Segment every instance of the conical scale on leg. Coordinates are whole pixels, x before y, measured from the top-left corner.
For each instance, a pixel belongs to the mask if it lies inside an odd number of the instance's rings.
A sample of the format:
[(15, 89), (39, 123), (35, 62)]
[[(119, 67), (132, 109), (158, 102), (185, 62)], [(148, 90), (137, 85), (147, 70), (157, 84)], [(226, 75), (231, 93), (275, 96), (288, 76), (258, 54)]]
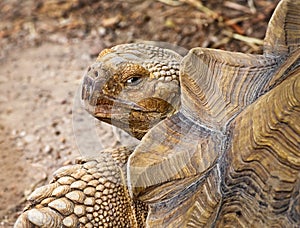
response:
[[(137, 220), (144, 223), (147, 211), (147, 207), (137, 207), (138, 211), (133, 208), (135, 204), (129, 196), (127, 189), (124, 185), (126, 180), (122, 171), (124, 159), (124, 154), (130, 154), (132, 149), (128, 152), (125, 147), (115, 151), (103, 151), (104, 155), (103, 159), (95, 160), (89, 160), (87, 159), (80, 164), (72, 165), (61, 168), (55, 173), (55, 177), (51, 184), (42, 187), (38, 189), (32, 194), (30, 198), (33, 203), (20, 217), (14, 227), (29, 227), (33, 224), (42, 227), (58, 227), (62, 226), (71, 227), (77, 227), (78, 225), (89, 226), (98, 226), (123, 227), (137, 227)], [(119, 150), (121, 158), (117, 156)], [(140, 202), (139, 205), (145, 205)], [(113, 157), (110, 152), (114, 153)], [(121, 169), (118, 165), (122, 165)]]

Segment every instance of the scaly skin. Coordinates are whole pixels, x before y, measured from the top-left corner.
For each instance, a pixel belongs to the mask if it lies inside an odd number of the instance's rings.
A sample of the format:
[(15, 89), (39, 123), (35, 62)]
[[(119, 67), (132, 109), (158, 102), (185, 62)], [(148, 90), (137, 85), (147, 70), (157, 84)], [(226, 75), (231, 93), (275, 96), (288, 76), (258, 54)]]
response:
[(54, 177), (50, 184), (37, 188), (28, 198), (31, 204), (26, 208), (24, 213), (19, 217), (15, 224), (15, 227), (111, 227), (144, 227), (148, 210), (147, 206), (143, 203), (130, 197), (126, 183), (126, 164), (129, 156), (132, 152), (134, 148), (121, 147), (117, 149), (106, 150), (101, 152), (101, 157), (97, 159), (81, 160), (77, 161), (77, 164), (63, 167), (58, 170), (54, 173)]
[[(180, 103), (179, 70), (179, 63), (183, 57), (173, 51), (144, 44), (125, 44), (116, 46), (111, 49), (105, 49), (100, 53), (96, 63), (89, 67), (83, 81), (82, 90), (82, 100), (87, 111), (100, 120), (111, 124), (123, 129), (140, 140), (152, 127), (163, 119), (171, 115), (179, 109)], [(81, 163), (61, 168), (55, 173), (52, 182), (35, 190), (29, 197), (30, 204), (16, 222), (14, 227), (58, 227), (62, 226), (71, 227), (145, 227), (148, 208), (144, 203), (130, 196), (127, 186), (127, 173), (125, 169), (129, 155), (133, 152), (134, 148), (121, 147), (117, 149), (102, 151), (100, 158), (79, 161)]]
[(179, 70), (179, 65), (182, 58), (180, 55), (170, 50), (160, 48), (145, 44), (126, 44), (116, 46), (111, 49), (106, 49), (101, 52), (96, 62), (88, 70), (84, 78), (82, 88), (82, 99), (85, 107), (92, 115), (100, 120), (111, 124), (124, 130), (135, 137), (141, 139), (149, 129), (163, 119), (171, 115), (179, 109), (180, 103)]

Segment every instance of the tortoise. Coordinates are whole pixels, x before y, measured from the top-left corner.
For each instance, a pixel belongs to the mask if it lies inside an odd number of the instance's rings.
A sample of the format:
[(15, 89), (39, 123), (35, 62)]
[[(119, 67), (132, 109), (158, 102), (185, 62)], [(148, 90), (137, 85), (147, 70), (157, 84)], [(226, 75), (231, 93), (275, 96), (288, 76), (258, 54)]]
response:
[[(29, 227), (34, 225), (48, 227), (64, 226), (69, 227), (83, 226), (88, 227), (253, 227), (300, 227), (300, 67), (300, 41), (300, 1), (282, 0), (278, 5), (269, 23), (265, 39), (263, 55), (254, 55), (203, 48), (193, 48), (183, 58), (176, 52), (145, 44), (126, 44), (102, 51), (95, 64), (89, 68), (83, 82), (82, 95), (86, 109), (97, 118), (120, 127), (141, 140), (137, 147), (113, 149), (102, 151), (97, 158), (84, 159), (77, 164), (61, 168), (55, 173), (53, 182), (36, 190), (29, 198), (31, 204), (16, 222), (15, 227)], [(166, 97), (153, 93), (164, 89), (169, 88), (163, 91), (172, 94)], [(171, 87), (165, 87), (169, 82), (173, 82)]]

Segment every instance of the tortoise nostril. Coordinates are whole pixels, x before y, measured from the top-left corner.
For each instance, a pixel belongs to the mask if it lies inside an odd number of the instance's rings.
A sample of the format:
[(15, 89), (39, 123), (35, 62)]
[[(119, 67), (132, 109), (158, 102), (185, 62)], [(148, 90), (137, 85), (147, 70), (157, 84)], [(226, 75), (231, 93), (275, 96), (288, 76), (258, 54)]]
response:
[(94, 74), (94, 75), (96, 79), (99, 75), (98, 71), (95, 71)]
[(91, 71), (91, 67), (89, 66), (87, 70), (87, 72), (90, 72)]

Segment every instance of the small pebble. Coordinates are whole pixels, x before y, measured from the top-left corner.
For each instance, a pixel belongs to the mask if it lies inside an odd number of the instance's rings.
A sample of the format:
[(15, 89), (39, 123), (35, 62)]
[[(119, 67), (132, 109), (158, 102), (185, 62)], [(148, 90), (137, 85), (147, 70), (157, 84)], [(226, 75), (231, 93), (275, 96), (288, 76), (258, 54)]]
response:
[(20, 137), (24, 137), (26, 135), (26, 131), (21, 131), (19, 135)]
[(50, 145), (46, 145), (44, 148), (44, 152), (48, 154), (52, 152), (53, 150), (53, 149)]
[(33, 135), (29, 134), (30, 135), (26, 135), (24, 138), (24, 141), (27, 143), (31, 143), (37, 138)]

